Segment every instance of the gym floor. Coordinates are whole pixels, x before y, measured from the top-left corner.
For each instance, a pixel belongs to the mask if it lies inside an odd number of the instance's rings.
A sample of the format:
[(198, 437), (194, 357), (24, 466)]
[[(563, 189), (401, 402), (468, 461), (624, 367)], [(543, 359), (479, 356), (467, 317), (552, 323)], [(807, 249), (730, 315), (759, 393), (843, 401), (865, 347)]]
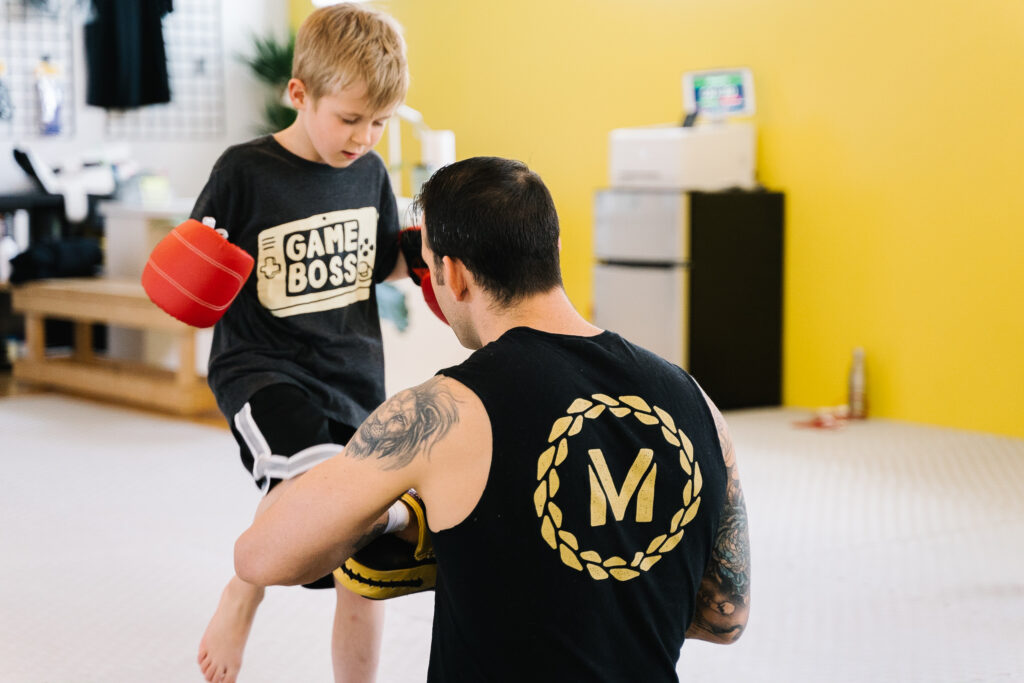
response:
[[(725, 647), (696, 642), (685, 644), (678, 669), (684, 681), (909, 682), (1024, 681), (1024, 508), (1024, 440), (874, 419), (829, 432), (793, 426), (807, 415), (795, 410), (768, 409), (727, 413), (735, 441), (748, 505), (753, 553), (753, 603), (748, 631), (737, 645)], [(0, 510), (0, 680), (14, 683), (200, 680), (194, 661), (196, 645), (231, 568), (231, 543), (252, 515), (259, 494), (242, 475), (231, 436), (221, 423), (185, 420), (13, 385), (0, 378), (0, 462), (4, 471)], [(255, 622), (241, 681), (330, 681), (328, 645), (333, 599), (316, 591), (271, 588)], [(429, 649), (432, 596), (427, 593), (390, 602), (379, 681), (422, 681)]]

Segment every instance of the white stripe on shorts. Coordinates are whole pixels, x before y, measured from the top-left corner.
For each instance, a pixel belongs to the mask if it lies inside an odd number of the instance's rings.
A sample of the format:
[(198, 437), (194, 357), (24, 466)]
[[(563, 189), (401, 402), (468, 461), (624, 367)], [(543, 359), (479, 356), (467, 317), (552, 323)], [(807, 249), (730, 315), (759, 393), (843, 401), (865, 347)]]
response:
[(247, 402), (234, 418), (235, 427), (242, 436), (253, 457), (253, 476), (257, 481), (263, 478), (267, 479), (264, 485), (264, 491), (268, 487), (270, 478), (287, 480), (305, 472), (321, 462), (344, 450), (344, 445), (330, 443), (320, 444), (309, 447), (290, 456), (278, 455), (273, 454), (266, 440), (252, 416), (250, 404)]
[(271, 455), (266, 455), (262, 461), (257, 460), (254, 466), (254, 477), (257, 466), (261, 466), (261, 476), (283, 480), (292, 478), (307, 471), (316, 465), (345, 450), (343, 445), (328, 443), (309, 447), (291, 456)]

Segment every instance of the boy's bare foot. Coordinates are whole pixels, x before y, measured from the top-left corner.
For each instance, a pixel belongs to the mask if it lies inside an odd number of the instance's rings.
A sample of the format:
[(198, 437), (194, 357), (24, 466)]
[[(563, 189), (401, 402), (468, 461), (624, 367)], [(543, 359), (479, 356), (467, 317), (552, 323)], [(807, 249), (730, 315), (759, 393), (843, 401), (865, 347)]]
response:
[(245, 582), (235, 576), (229, 582), (223, 592), (216, 610), (200, 642), (197, 661), (206, 680), (211, 683), (235, 683), (242, 660), (242, 656), (255, 614), (264, 594), (264, 589)]

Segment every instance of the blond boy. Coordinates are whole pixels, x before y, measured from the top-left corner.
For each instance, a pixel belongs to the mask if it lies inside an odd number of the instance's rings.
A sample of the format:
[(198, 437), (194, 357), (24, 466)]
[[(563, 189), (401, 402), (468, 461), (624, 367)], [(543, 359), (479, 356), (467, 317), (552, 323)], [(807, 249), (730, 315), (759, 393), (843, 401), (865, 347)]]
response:
[[(225, 232), (227, 239), (253, 256), (257, 265), (236, 300), (215, 327), (208, 380), (240, 446), (242, 460), (265, 495), (256, 509), (257, 517), (305, 471), (342, 450), (359, 425), (385, 398), (382, 345), (374, 284), (407, 273), (398, 245), (399, 221), (386, 167), (373, 149), (406, 93), (408, 80), (405, 46), (396, 22), (385, 15), (352, 3), (315, 10), (299, 29), (288, 95), (297, 111), (295, 123), (280, 132), (229, 148), (218, 160), (191, 216)], [(336, 588), (337, 601), (332, 653), (336, 681), (372, 680), (376, 670), (383, 619), (383, 605), (352, 594), (326, 576), (309, 587)], [(263, 589), (232, 576), (199, 645), (198, 662), (207, 681), (234, 682)], [(378, 530), (401, 531), (409, 515), (400, 501), (379, 521)]]

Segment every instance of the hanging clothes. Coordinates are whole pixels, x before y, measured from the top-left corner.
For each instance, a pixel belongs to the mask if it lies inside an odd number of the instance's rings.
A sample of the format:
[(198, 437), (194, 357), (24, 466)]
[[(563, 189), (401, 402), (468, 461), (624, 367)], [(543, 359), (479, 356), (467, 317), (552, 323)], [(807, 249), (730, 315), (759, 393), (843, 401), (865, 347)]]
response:
[(88, 82), (86, 100), (87, 104), (112, 109), (123, 109), (167, 102), (171, 99), (162, 24), (163, 17), (172, 10), (172, 0), (93, 0), (93, 18), (85, 27), (85, 46)]

